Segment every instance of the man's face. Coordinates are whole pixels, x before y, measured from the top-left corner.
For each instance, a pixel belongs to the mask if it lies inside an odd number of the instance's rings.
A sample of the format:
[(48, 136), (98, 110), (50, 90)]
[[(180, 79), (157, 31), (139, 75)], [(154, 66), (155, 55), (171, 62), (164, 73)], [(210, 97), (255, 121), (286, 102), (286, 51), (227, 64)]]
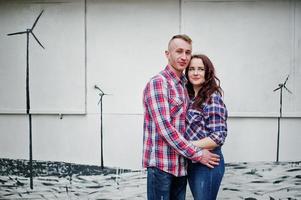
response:
[(168, 62), (178, 75), (182, 74), (183, 70), (187, 67), (191, 58), (192, 46), (192, 45), (182, 39), (178, 38), (177, 38), (173, 40), (172, 40), (169, 45), (168, 51), (165, 52)]

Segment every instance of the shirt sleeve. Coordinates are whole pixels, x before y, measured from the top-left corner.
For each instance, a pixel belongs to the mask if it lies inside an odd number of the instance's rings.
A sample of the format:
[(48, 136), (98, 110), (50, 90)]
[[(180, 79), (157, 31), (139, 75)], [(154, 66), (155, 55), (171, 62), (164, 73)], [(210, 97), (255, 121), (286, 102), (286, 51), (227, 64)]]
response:
[(145, 95), (145, 102), (148, 106), (148, 110), (155, 124), (158, 133), (167, 143), (170, 146), (180, 154), (187, 158), (195, 161), (199, 161), (201, 157), (202, 153), (201, 149), (196, 147), (191, 143), (186, 140), (179, 131), (177, 131), (175, 127), (171, 124), (171, 119), (168, 98), (168, 86), (166, 81), (162, 80), (162, 78), (155, 78), (150, 81), (146, 91), (144, 95)]
[(220, 145), (220, 146), (224, 144), (226, 136), (227, 136), (227, 110), (225, 105), (220, 95), (218, 95), (214, 94), (211, 98), (212, 98), (212, 102), (206, 106), (205, 111), (207, 114), (207, 120), (206, 125), (209, 131), (209, 136), (216, 144)]

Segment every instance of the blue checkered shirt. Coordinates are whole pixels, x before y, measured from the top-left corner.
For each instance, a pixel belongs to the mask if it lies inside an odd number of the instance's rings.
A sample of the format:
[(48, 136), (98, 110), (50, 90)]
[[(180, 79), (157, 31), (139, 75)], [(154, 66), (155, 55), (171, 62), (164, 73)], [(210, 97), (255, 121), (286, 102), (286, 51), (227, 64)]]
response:
[(192, 108), (193, 99), (190, 103), (189, 110), (188, 108), (186, 119), (187, 127), (186, 131), (185, 138), (189, 140), (198, 140), (206, 137), (210, 137), (214, 142), (220, 146), (224, 144), (225, 139), (227, 135), (227, 110), (225, 104), (224, 104), (221, 96), (217, 93), (213, 93), (210, 98), (211, 98), (210, 103), (204, 103), (200, 109), (196, 109)]

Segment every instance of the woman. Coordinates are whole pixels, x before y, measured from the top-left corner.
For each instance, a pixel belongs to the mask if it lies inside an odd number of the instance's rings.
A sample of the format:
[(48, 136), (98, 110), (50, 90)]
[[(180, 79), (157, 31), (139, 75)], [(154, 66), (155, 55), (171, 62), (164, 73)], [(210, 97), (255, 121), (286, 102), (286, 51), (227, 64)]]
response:
[(185, 72), (185, 74), (188, 80), (187, 88), (190, 99), (190, 105), (187, 114), (187, 128), (185, 137), (190, 140), (193, 140), (193, 144), (201, 148), (208, 149), (212, 152), (220, 156), (220, 164), (211, 169), (200, 163), (195, 163), (191, 161), (188, 161), (188, 179), (191, 191), (195, 200), (213, 200), (217, 198), (217, 194), (224, 174), (224, 161), (221, 149), (227, 135), (227, 126), (226, 122), (227, 118), (227, 110), (222, 98), (222, 90), (219, 83), (220, 81), (216, 76), (214, 66), (208, 57), (204, 55), (193, 55), (191, 59), (190, 63)]

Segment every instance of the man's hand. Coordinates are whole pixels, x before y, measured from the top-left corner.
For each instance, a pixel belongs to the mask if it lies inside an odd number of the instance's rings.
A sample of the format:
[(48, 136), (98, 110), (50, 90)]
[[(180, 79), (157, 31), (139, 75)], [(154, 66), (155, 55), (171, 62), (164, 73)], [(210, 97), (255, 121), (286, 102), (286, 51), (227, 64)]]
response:
[(200, 160), (198, 161), (201, 163), (205, 165), (210, 168), (214, 168), (214, 166), (218, 165), (220, 160), (219, 157), (219, 155), (211, 153), (211, 152), (205, 149), (202, 150), (203, 153)]

